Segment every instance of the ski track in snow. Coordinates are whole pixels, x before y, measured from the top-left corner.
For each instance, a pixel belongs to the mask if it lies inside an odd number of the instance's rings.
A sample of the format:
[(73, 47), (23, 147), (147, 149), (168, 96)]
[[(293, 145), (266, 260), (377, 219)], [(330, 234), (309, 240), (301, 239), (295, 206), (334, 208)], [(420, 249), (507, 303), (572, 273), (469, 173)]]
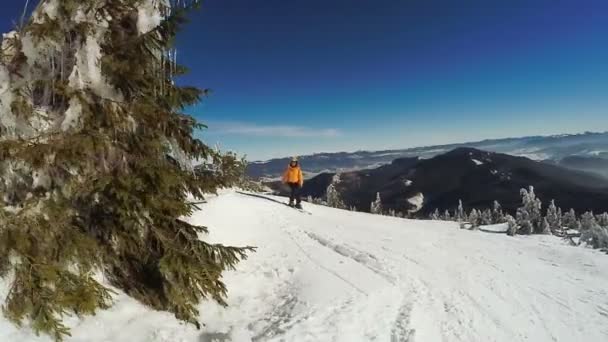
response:
[[(283, 206), (279, 197), (268, 200), (231, 192), (210, 199), (190, 220), (210, 227), (211, 235), (202, 238), (208, 241), (236, 245), (255, 245), (260, 249), (224, 276), (229, 290), (227, 309), (209, 301), (201, 304), (201, 320), (205, 325), (201, 331), (177, 322), (171, 315), (149, 310), (121, 294), (112, 309), (84, 319), (68, 319), (74, 336), (67, 341), (182, 341), (186, 342), (247, 341), (388, 341), (392, 342), (461, 341), (608, 341), (608, 257), (596, 251), (568, 246), (552, 236), (514, 237), (458, 229), (455, 223), (407, 220), (352, 212), (305, 204), (308, 214)], [(16, 328), (0, 319), (0, 341), (51, 341), (46, 336), (36, 337), (26, 328)]]

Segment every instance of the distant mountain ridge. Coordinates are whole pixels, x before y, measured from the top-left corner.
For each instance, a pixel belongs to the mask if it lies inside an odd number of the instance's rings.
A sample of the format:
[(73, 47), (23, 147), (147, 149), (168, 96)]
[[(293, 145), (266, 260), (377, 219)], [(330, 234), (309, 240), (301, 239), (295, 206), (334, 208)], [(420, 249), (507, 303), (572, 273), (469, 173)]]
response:
[[(348, 207), (354, 206), (361, 211), (369, 211), (370, 205), (378, 192), (381, 194), (383, 206), (386, 210), (391, 209), (401, 212), (413, 212), (419, 215), (425, 215), (436, 209), (453, 211), (461, 199), (467, 210), (490, 208), (494, 200), (498, 200), (507, 211), (513, 214), (522, 201), (518, 190), (533, 185), (536, 189), (536, 193), (546, 204), (552, 199), (565, 210), (573, 208), (579, 213), (589, 210), (599, 212), (608, 211), (608, 179), (595, 175), (521, 157), (461, 147), (429, 159), (421, 159), (417, 157), (397, 159), (391, 163), (374, 169), (346, 172), (340, 173), (340, 181), (334, 184)], [(325, 173), (306, 181), (303, 191), (305, 196), (324, 197), (326, 189), (334, 177), (332, 173)], [(281, 193), (285, 193), (278, 183), (270, 184)]]
[[(324, 153), (302, 156), (300, 158), (303, 169), (309, 177), (324, 172), (332, 173), (373, 168), (390, 163), (395, 159), (401, 158), (416, 157), (427, 159), (461, 147), (469, 147), (491, 152), (496, 152), (525, 157), (535, 160), (551, 160), (557, 162), (564, 158), (571, 156), (585, 156), (608, 159), (608, 132), (599, 133), (587, 132), (579, 134), (567, 134), (548, 136), (534, 136), (515, 138), (494, 139), (471, 142), (391, 150)], [(256, 179), (265, 178), (271, 179), (280, 176), (289, 161), (288, 157), (249, 163), (246, 174)]]

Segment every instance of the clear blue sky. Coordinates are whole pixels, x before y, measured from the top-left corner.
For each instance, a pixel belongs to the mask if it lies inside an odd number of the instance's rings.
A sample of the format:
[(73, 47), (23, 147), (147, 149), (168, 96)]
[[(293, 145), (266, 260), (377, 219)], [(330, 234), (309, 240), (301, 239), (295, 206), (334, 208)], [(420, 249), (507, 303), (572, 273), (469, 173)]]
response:
[[(212, 89), (214, 94), (190, 112), (211, 127), (200, 135), (205, 141), (246, 154), (252, 159), (327, 151), (397, 148), (500, 137), (608, 130), (608, 0), (443, 0), (258, 0), (207, 0), (178, 39), (180, 62), (190, 67), (192, 73), (180, 81)], [(0, 3), (0, 21), (3, 32), (10, 27), (11, 19), (17, 17), (22, 5)]]

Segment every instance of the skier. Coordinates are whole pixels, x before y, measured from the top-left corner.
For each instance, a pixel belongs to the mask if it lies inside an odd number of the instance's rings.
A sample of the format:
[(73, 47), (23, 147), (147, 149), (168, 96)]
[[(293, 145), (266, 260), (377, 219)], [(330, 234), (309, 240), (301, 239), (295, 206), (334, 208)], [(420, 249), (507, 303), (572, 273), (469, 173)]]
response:
[(295, 207), (302, 210), (301, 201), (301, 189), (303, 185), (303, 178), (301, 169), (297, 158), (293, 157), (287, 169), (283, 175), (283, 182), (289, 186), (291, 190), (289, 206), (294, 207), (294, 199), (296, 202)]

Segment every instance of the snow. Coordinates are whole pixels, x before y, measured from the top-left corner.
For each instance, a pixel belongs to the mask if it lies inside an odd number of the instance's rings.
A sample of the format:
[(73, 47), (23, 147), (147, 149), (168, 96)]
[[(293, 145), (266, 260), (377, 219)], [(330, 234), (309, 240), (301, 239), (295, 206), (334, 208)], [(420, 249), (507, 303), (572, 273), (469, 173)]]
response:
[[(66, 341), (184, 342), (240, 341), (467, 341), (535, 341), (575, 341), (600, 342), (608, 340), (608, 256), (594, 250), (568, 246), (557, 237), (549, 236), (514, 237), (459, 229), (457, 223), (449, 222), (408, 220), (353, 212), (306, 204), (308, 215), (284, 206), (285, 199), (274, 197), (262, 199), (227, 191), (217, 197), (213, 197), (191, 218), (192, 222), (209, 226), (211, 233), (205, 240), (227, 244), (259, 246), (259, 250), (224, 276), (229, 292), (227, 309), (209, 302), (201, 304), (201, 320), (205, 325), (201, 331), (180, 323), (169, 314), (148, 309), (119, 292), (114, 307), (93, 317), (67, 319), (74, 335)], [(17, 328), (0, 317), (0, 341), (52, 341), (47, 336), (36, 337), (28, 328)], [(0, 281), (0, 299), (8, 291), (6, 284)]]
[(502, 224), (497, 224), (481, 226), (479, 228), (480, 231), (488, 232), (493, 233), (506, 233), (508, 230), (508, 224), (506, 223), (500, 223)]
[(407, 187), (411, 186), (413, 183), (414, 182), (408, 179), (405, 179), (404, 181), (404, 185)]
[(471, 159), (475, 165), (480, 166), (478, 165), (483, 165), (484, 163), (476, 159)]

